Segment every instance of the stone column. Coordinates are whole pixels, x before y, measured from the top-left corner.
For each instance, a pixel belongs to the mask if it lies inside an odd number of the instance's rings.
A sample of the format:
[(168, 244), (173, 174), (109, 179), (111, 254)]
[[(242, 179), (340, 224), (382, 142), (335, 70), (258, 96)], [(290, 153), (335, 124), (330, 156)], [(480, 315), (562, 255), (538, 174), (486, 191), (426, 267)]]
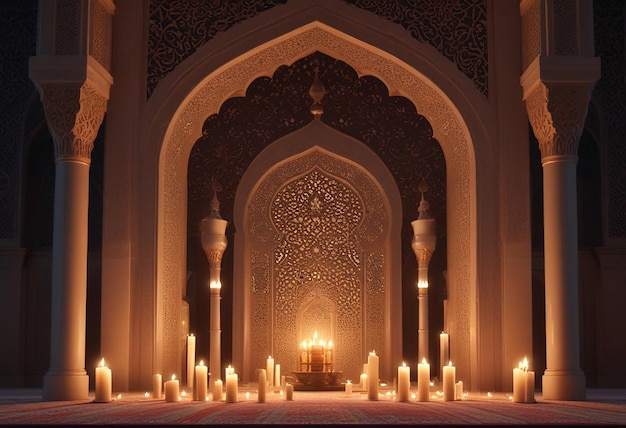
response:
[[(586, 395), (585, 388), (585, 377), (580, 366), (577, 215), (576, 170), (578, 145), (587, 112), (591, 89), (598, 75), (597, 61), (576, 59), (550, 61), (538, 58), (532, 72), (524, 75), (525, 98), (531, 124), (538, 140), (542, 156), (544, 197), (545, 306), (546, 312), (546, 370), (543, 376), (543, 398), (558, 400), (584, 400)], [(572, 60), (578, 66), (573, 68)]]
[(107, 72), (95, 73), (97, 77), (92, 76), (89, 58), (32, 57), (30, 64), (30, 76), (38, 88), (44, 108), (49, 129), (54, 139), (56, 172), (55, 183), (51, 302), (51, 332), (50, 367), (44, 379), (43, 396), (44, 400), (81, 400), (89, 398), (89, 379), (85, 368), (88, 215), (90, 157), (94, 141), (105, 114), (109, 87), (112, 82)]

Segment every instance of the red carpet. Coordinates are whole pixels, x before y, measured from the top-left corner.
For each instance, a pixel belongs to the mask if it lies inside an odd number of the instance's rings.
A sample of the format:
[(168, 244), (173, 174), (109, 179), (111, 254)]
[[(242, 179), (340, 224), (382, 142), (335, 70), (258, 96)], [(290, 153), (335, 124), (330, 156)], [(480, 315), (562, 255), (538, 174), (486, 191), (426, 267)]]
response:
[(512, 403), (506, 394), (495, 394), (490, 398), (485, 394), (469, 394), (465, 400), (450, 402), (434, 399), (429, 402), (395, 402), (393, 398), (384, 396), (378, 401), (367, 401), (365, 394), (354, 393), (348, 397), (342, 392), (294, 392), (294, 401), (286, 401), (277, 393), (268, 395), (267, 403), (257, 403), (254, 390), (246, 400), (245, 391), (241, 390), (239, 403), (211, 402), (198, 402), (187, 399), (174, 403), (145, 398), (143, 394), (133, 393), (125, 394), (109, 403), (95, 403), (91, 401), (67, 402), (41, 402), (40, 391), (0, 390), (0, 424), (53, 424), (57, 425), (90, 424), (154, 425), (183, 424), (221, 425), (230, 424), (341, 424), (364, 425), (476, 425), (480, 424), (493, 425), (626, 425), (626, 390), (589, 390), (586, 402), (543, 401), (539, 395), (535, 404)]

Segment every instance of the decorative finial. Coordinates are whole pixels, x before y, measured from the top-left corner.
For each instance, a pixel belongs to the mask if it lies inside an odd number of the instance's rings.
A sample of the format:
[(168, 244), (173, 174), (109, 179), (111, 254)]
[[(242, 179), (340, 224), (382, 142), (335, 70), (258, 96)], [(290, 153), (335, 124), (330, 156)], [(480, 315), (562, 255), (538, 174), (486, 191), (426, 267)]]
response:
[(322, 107), (321, 101), (325, 94), (325, 88), (319, 78), (318, 73), (318, 69), (316, 69), (314, 79), (311, 87), (309, 93), (314, 102), (311, 107), (310, 110), (316, 119), (319, 119), (324, 112), (323, 105)]
[(428, 211), (430, 207), (430, 203), (426, 201), (424, 197), (424, 193), (428, 191), (429, 188), (424, 178), (423, 177), (418, 187), (421, 194), (421, 200), (418, 209), (419, 214), (418, 219), (430, 219), (431, 217)]
[(220, 213), (220, 202), (217, 197), (217, 192), (222, 192), (222, 187), (215, 179), (213, 176), (211, 186), (214, 193), (213, 198), (210, 203), (211, 212), (208, 218), (222, 219)]

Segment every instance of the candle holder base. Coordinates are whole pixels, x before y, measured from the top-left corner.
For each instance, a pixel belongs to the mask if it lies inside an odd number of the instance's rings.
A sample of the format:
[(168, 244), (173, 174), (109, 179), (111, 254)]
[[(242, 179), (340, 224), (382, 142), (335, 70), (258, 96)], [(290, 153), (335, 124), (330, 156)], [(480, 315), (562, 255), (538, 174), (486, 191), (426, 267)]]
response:
[(294, 385), (294, 389), (298, 391), (330, 391), (343, 390), (345, 386), (341, 384), (343, 373), (342, 371), (297, 371), (292, 372), (296, 379), (296, 383)]

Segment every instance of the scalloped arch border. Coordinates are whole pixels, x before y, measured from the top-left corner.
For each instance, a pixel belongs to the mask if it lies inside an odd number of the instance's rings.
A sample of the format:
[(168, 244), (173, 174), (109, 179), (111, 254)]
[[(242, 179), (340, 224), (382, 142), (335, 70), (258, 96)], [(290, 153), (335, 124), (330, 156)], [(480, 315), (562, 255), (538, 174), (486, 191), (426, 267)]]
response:
[[(393, 94), (405, 96), (413, 102), (421, 115), (425, 116), (432, 126), (434, 135), (441, 144), (447, 164), (447, 205), (456, 209), (451, 210), (446, 220), (449, 239), (448, 246), (448, 319), (452, 320), (458, 371), (468, 373), (473, 372), (471, 365), (476, 365), (469, 348), (474, 348), (470, 333), (476, 322), (474, 297), (476, 293), (476, 242), (471, 239), (472, 231), (476, 229), (476, 187), (474, 173), (475, 164), (474, 153), (469, 130), (460, 113), (447, 95), (429, 79), (414, 67), (379, 48), (355, 38), (319, 21), (314, 21), (269, 41), (226, 63), (222, 63), (200, 81), (177, 106), (164, 130), (159, 160), (157, 214), (156, 287), (155, 364), (165, 370), (175, 370), (179, 364), (178, 359), (180, 313), (176, 309), (180, 303), (181, 289), (186, 273), (186, 244), (187, 164), (190, 151), (199, 136), (205, 119), (216, 112), (226, 99), (245, 90), (250, 81), (261, 75), (269, 75), (281, 65), (288, 64), (317, 50), (348, 63), (360, 74), (371, 74), (382, 80)], [(199, 65), (198, 55), (189, 59)], [(428, 62), (432, 73), (432, 63), (437, 61), (430, 58)], [(416, 54), (426, 55), (427, 49)], [(155, 104), (159, 97), (152, 97)], [(156, 112), (155, 116), (168, 113)], [(182, 84), (176, 81), (171, 86)]]

